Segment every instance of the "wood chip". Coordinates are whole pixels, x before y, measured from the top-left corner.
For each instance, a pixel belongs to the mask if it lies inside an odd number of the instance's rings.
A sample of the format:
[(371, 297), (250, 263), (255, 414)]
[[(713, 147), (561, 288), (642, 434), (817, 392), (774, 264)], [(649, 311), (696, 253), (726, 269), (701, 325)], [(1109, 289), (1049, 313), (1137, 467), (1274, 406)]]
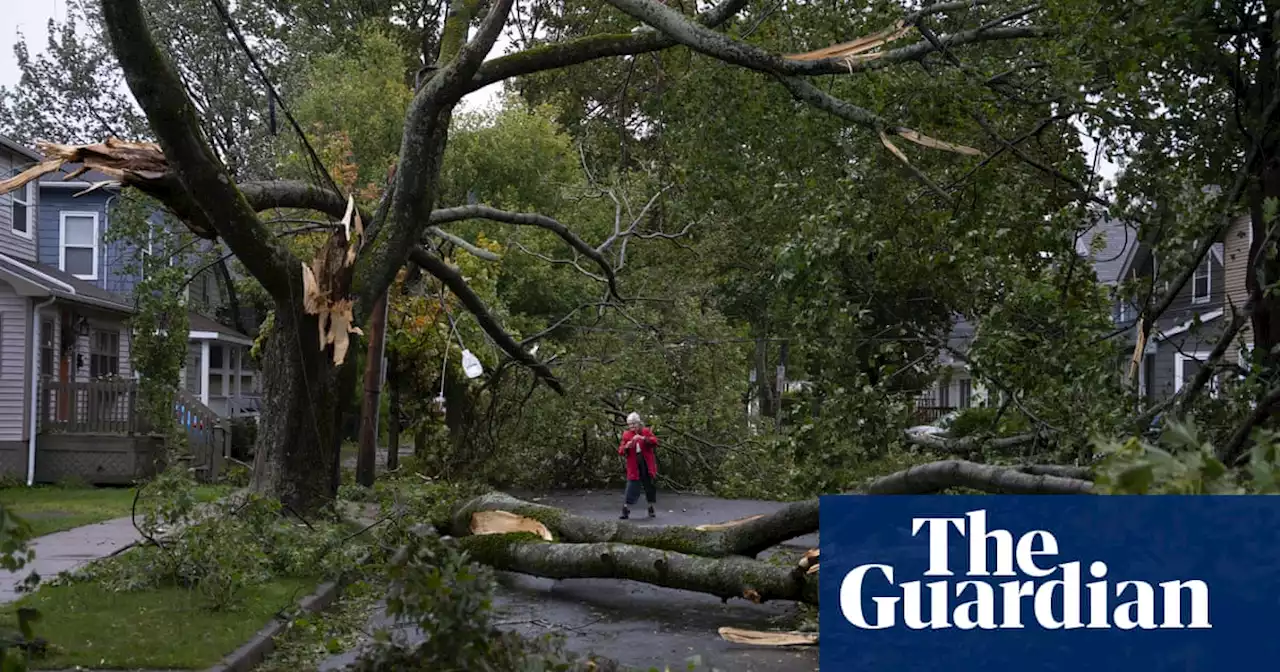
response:
[(790, 632), (775, 632), (757, 631), (728, 627), (720, 627), (719, 632), (722, 639), (735, 643), (762, 646), (782, 647), (789, 646), (809, 646), (818, 644), (818, 633)]
[(546, 526), (536, 520), (505, 511), (497, 510), (474, 512), (471, 516), (470, 533), (477, 535), (500, 534), (524, 532), (532, 533), (547, 541), (553, 541), (552, 534)]
[(765, 514), (760, 514), (720, 523), (707, 524), (696, 526), (695, 529), (699, 531), (714, 531), (726, 529), (741, 525), (751, 521), (763, 518)]

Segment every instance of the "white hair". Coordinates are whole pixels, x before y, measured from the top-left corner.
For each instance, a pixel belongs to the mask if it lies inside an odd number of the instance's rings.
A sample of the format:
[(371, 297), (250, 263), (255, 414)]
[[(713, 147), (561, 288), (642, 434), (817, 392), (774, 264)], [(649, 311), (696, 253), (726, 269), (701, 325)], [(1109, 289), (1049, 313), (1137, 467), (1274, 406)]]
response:
[(627, 417), (627, 424), (643, 424), (643, 420), (639, 413), (635, 412), (631, 412)]

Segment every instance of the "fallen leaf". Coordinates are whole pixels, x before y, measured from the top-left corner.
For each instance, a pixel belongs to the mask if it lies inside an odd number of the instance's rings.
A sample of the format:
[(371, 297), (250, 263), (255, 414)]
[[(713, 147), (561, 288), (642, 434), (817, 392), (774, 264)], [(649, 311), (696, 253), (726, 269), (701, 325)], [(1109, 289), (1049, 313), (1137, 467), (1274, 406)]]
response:
[(696, 526), (695, 529), (701, 531), (711, 531), (722, 530), (744, 524), (751, 521), (763, 518), (765, 514), (760, 514), (720, 523), (707, 524)]
[(810, 646), (818, 643), (818, 637), (817, 633), (789, 632), (773, 632), (757, 631), (728, 627), (721, 627), (718, 631), (722, 639), (735, 643), (762, 646)]
[(496, 510), (473, 512), (471, 519), (470, 530), (472, 534), (478, 535), (499, 534), (522, 532), (529, 532), (537, 535), (547, 541), (553, 541), (552, 534), (546, 526), (536, 520), (505, 511)]
[(763, 601), (759, 593), (755, 589), (747, 588), (743, 593), (743, 597), (754, 603), (759, 604)]

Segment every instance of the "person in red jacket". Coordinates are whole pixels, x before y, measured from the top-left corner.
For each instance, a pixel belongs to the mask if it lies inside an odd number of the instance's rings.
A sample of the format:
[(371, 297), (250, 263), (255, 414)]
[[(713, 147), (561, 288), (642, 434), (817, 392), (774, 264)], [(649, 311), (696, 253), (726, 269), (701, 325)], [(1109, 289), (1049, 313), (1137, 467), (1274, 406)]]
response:
[(657, 469), (655, 450), (658, 444), (657, 438), (649, 428), (644, 426), (642, 418), (638, 413), (633, 412), (627, 418), (628, 428), (623, 434), (617, 453), (625, 457), (626, 463), (627, 483), (625, 491), (625, 502), (620, 519), (628, 519), (630, 515), (630, 507), (637, 502), (642, 488), (648, 504), (648, 517), (655, 518), (656, 484)]

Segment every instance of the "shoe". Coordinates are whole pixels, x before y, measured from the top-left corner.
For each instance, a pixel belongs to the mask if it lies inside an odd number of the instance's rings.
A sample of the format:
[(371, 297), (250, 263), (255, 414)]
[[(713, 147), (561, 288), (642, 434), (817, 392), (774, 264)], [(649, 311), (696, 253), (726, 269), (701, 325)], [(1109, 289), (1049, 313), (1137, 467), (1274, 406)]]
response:
[(653, 506), (649, 506), (648, 509), (648, 517), (651, 518), (655, 518), (656, 516), (655, 510)]
[(624, 506), (622, 514), (619, 518), (624, 520), (629, 519), (630, 513), (629, 508), (625, 507)]

